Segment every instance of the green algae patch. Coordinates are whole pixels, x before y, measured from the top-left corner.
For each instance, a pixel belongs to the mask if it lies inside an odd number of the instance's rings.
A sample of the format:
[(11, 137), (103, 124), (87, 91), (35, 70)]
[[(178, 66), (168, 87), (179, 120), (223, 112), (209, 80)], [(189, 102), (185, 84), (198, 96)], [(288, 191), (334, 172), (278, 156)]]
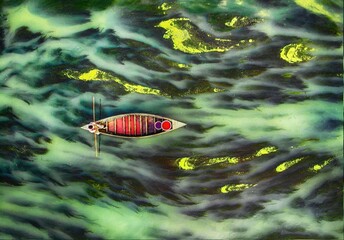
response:
[(223, 24), (231, 29), (233, 29), (240, 28), (253, 25), (254, 24), (263, 21), (257, 18), (251, 18), (244, 16), (235, 16), (233, 17)]
[(197, 54), (211, 52), (225, 52), (231, 49), (238, 47), (254, 42), (254, 39), (235, 41), (230, 40), (232, 39), (227, 39), (217, 38), (208, 34), (202, 32), (197, 29), (188, 18), (174, 18), (165, 20), (156, 25), (166, 30), (165, 34), (162, 36), (166, 39), (170, 39), (173, 43), (173, 48), (180, 51), (191, 54)]
[(66, 70), (61, 73), (71, 79), (74, 79), (84, 81), (113, 81), (119, 84), (124, 88), (126, 92), (134, 92), (142, 94), (157, 95), (166, 95), (160, 92), (160, 90), (140, 85), (134, 84), (132, 84), (118, 77), (117, 77), (105, 72), (98, 69), (92, 69), (87, 72), (82, 73), (77, 71), (70, 70)]
[(174, 5), (170, 3), (165, 2), (160, 5), (158, 7), (159, 10), (162, 11), (163, 14), (167, 14), (167, 11), (172, 9), (174, 6)]
[(306, 95), (306, 92), (304, 91), (286, 91), (287, 94), (295, 96), (299, 96)]
[(283, 172), (288, 169), (294, 165), (298, 163), (304, 159), (304, 157), (299, 157), (301, 158), (298, 158), (288, 161), (282, 163), (278, 166), (277, 166), (275, 170), (280, 173), (281, 172)]
[[(125, 91), (129, 93), (135, 93), (151, 95), (155, 95), (167, 97), (180, 97), (190, 95), (200, 94), (205, 93), (217, 93), (225, 91), (225, 89), (213, 87), (211, 85), (208, 81), (198, 81), (196, 86), (185, 90), (181, 90), (177, 88), (167, 88), (157, 89), (131, 83), (111, 74), (101, 70), (97, 69), (91, 69), (87, 71), (83, 72), (68, 69), (68, 70), (61, 71), (63, 75), (70, 79), (78, 80), (87, 82), (91, 81), (114, 82), (122, 86)], [(175, 63), (180, 68), (187, 68), (189, 65), (179, 63)]]
[(305, 139), (298, 144), (298, 147), (300, 147), (308, 145), (315, 142), (319, 142), (321, 140), (317, 138), (307, 138), (309, 139)]
[(234, 165), (240, 163), (240, 162), (249, 161), (259, 157), (273, 153), (278, 151), (277, 147), (273, 146), (268, 146), (260, 149), (256, 152), (250, 155), (246, 156), (239, 157), (235, 156), (227, 156), (217, 157), (211, 158), (202, 156), (198, 157), (190, 157), (188, 156), (176, 159), (176, 164), (180, 169), (188, 171), (203, 167), (207, 167), (217, 165), (221, 166), (225, 166)]
[(310, 169), (308, 170), (316, 173), (321, 170), (330, 163), (334, 160), (334, 158), (330, 158), (324, 161), (322, 162), (324, 163), (314, 165), (313, 167), (309, 168)]
[(249, 184), (241, 183), (239, 184), (232, 184), (226, 185), (220, 188), (220, 192), (223, 193), (236, 192), (240, 191), (244, 191), (244, 190), (255, 186), (258, 184)]
[(177, 164), (180, 169), (188, 171), (190, 170), (194, 170), (200, 167), (211, 166), (219, 164), (226, 164), (224, 165), (232, 164), (236, 164), (238, 163), (240, 159), (236, 157), (231, 157), (228, 156), (224, 157), (209, 158), (203, 157), (185, 157), (179, 158), (176, 160)]
[(281, 77), (287, 78), (288, 79), (293, 77), (293, 73), (285, 73), (281, 75), (283, 76)]
[(293, 43), (285, 46), (281, 49), (280, 54), (281, 59), (289, 63), (297, 63), (306, 62), (314, 58), (310, 53), (316, 49), (309, 47), (302, 43)]
[(254, 17), (245, 16), (240, 14), (218, 13), (211, 13), (207, 15), (207, 19), (208, 23), (212, 25), (212, 26), (215, 30), (223, 32), (227, 32), (235, 29), (252, 26), (253, 25), (259, 23), (263, 21), (263, 19)]
[(278, 150), (277, 148), (273, 146), (268, 146), (270, 147), (265, 147), (259, 150), (255, 155), (257, 157), (258, 157), (272, 153), (277, 151)]

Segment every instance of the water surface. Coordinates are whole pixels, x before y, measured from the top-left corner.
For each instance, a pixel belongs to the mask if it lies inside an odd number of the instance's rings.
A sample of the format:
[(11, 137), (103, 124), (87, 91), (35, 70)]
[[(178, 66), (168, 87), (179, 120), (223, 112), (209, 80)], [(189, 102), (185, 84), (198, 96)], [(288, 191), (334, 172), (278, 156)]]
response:
[[(1, 12), (0, 98), (0, 239), (343, 239), (343, 173), (342, 169), (343, 117), (343, 28), (342, 17), (343, 3), (339, 1), (244, 1), (238, 0), (178, 1), (96, 1), (89, 3), (79, 0), (62, 3), (50, 0), (4, 1)], [(79, 127), (92, 121), (92, 95), (97, 98), (97, 118), (132, 112), (143, 112), (165, 116), (188, 124), (185, 128), (147, 139), (124, 139), (101, 136), (101, 155), (96, 159), (93, 147), (93, 136)]]

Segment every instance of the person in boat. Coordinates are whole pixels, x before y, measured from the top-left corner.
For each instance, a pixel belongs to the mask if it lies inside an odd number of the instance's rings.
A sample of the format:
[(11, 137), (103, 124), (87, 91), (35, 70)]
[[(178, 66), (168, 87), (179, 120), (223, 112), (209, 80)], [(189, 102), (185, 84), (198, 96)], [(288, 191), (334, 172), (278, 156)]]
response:
[(97, 135), (101, 134), (99, 132), (99, 129), (105, 129), (105, 126), (101, 124), (95, 123), (97, 122), (91, 122), (88, 126), (88, 131), (92, 133), (96, 133)]

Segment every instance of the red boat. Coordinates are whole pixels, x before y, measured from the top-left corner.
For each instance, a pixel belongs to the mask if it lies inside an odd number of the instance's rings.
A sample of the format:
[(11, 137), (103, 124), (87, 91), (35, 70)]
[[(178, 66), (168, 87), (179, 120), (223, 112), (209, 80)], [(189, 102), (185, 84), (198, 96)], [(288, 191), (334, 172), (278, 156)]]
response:
[(98, 151), (99, 151), (97, 139), (97, 135), (101, 134), (111, 136), (126, 138), (141, 138), (153, 136), (158, 135), (172, 131), (182, 127), (186, 125), (186, 124), (172, 119), (156, 115), (143, 113), (134, 113), (118, 115), (98, 120), (95, 119), (95, 101), (93, 96), (93, 102), (92, 106), (93, 110), (93, 121), (88, 124), (81, 127), (81, 128), (90, 132), (94, 134), (94, 143), (96, 152), (96, 156), (98, 156)]
[(160, 116), (151, 114), (139, 113), (131, 113), (127, 114), (118, 115), (95, 121), (81, 127), (82, 128), (92, 133), (108, 135), (117, 137), (130, 138), (138, 138), (147, 137), (160, 134), (166, 133), (187, 125), (183, 123), (175, 120)]

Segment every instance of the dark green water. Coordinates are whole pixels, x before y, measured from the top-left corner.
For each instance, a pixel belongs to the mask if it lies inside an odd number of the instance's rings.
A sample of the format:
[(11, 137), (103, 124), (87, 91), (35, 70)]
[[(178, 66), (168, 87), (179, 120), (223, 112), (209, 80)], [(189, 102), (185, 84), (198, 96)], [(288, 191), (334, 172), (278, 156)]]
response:
[[(209, 1), (159, 1), (155, 0), (89, 1), (17, 0), (1, 2), (0, 69), (0, 239), (343, 239), (343, 21), (343, 3), (339, 1), (260, 1), (227, 0)], [(92, 121), (92, 96), (101, 101), (102, 118), (124, 113), (143, 112), (165, 116), (188, 124), (184, 127), (165, 135), (144, 139), (123, 139), (101, 136), (101, 153), (99, 159), (94, 156), (93, 136), (79, 127)]]

